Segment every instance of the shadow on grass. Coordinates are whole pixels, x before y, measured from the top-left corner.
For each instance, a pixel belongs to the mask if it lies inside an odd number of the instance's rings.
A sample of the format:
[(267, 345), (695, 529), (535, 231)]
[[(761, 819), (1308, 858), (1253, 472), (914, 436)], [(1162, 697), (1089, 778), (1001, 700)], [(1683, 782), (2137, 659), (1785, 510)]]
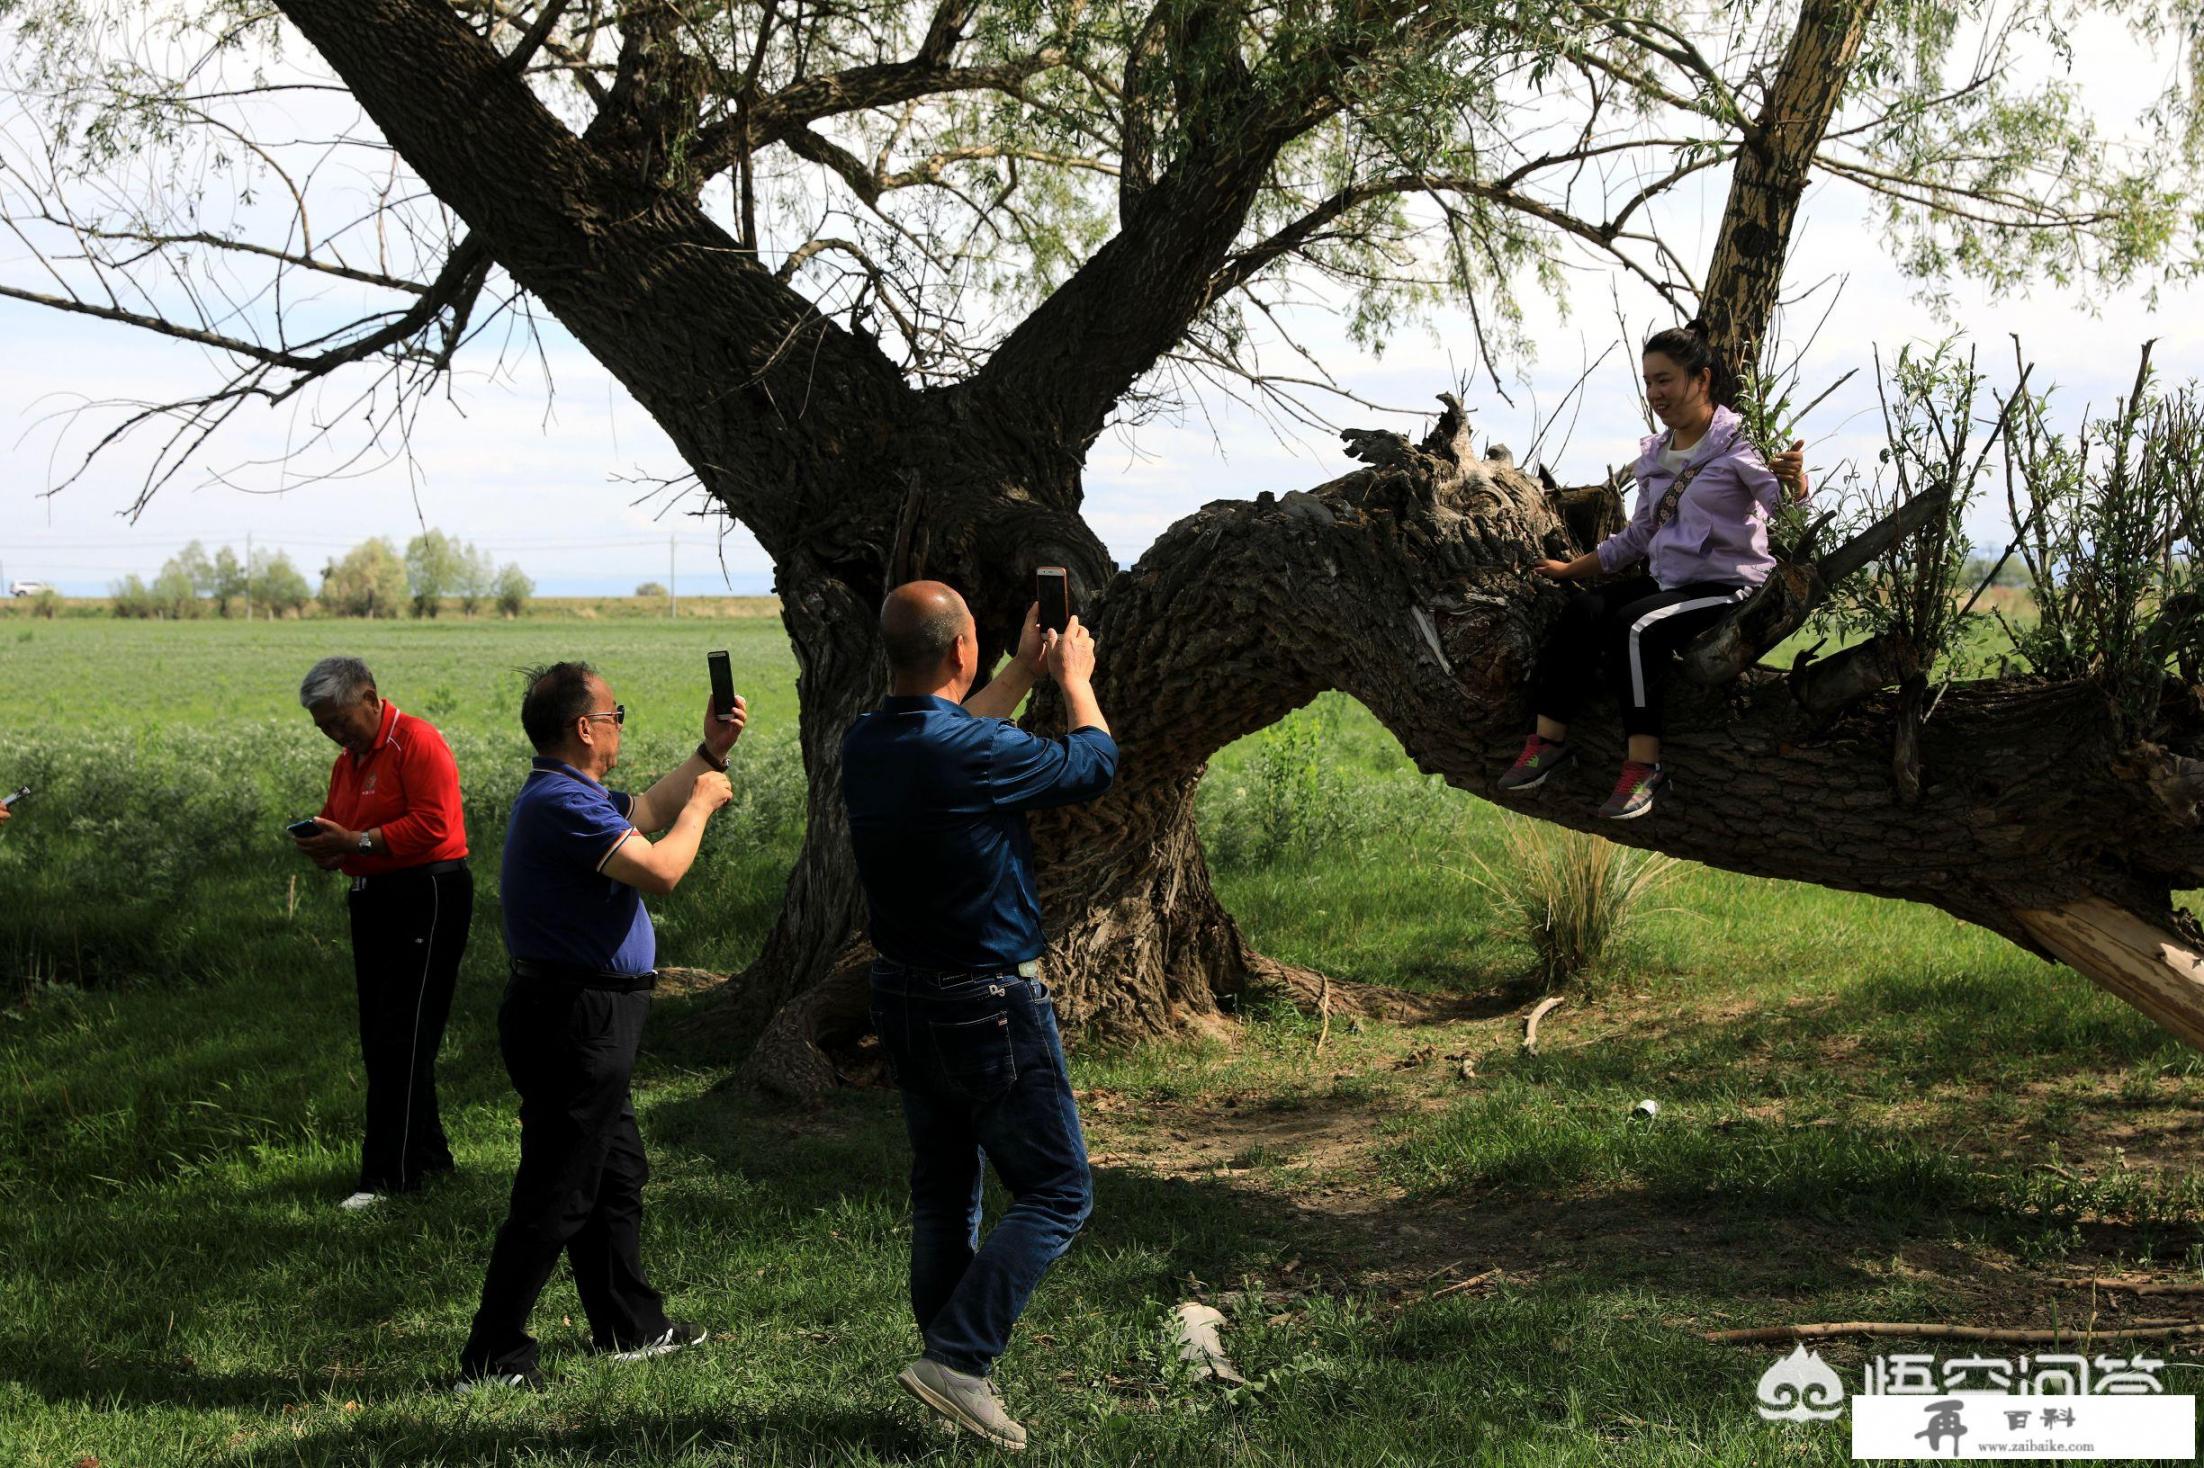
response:
[[(0, 1372), (50, 1402), (258, 1413), (221, 1463), (451, 1463), (558, 1457), (662, 1463), (689, 1455), (790, 1462), (907, 1460), (939, 1450), (900, 1413), (886, 1379), (912, 1334), (901, 1314), (907, 1146), (892, 1093), (842, 1093), (804, 1111), (708, 1086), (720, 1058), (682, 1045), (681, 1019), (719, 1001), (709, 994), (676, 999), (654, 1019), (645, 1069), (643, 1129), (656, 1166), (646, 1258), (732, 1323), (743, 1353), (772, 1350), (762, 1406), (735, 1391), (724, 1411), (685, 1400), (706, 1387), (696, 1366), (669, 1364), (672, 1399), (651, 1407), (648, 1386), (610, 1398), (579, 1372), (534, 1408), (457, 1407), (423, 1391), (449, 1368), (510, 1177), (512, 1103), (489, 1038), (494, 986), (463, 999), (445, 1093), (477, 1141), (460, 1179), (376, 1217), (346, 1221), (320, 1205), (318, 1160), (285, 1155), (251, 1131), (205, 1137), (213, 1164), (103, 1197), (84, 1188), (11, 1187), (5, 1277), (51, 1302), (0, 1336)], [(1557, 1413), (1537, 1351), (1570, 1321), (1636, 1308), (1632, 1339), (1677, 1337), (1668, 1316), (1760, 1315), (1784, 1298), (1843, 1304), (1889, 1294), (1892, 1245), (1948, 1239), (1967, 1208), (1965, 1159), (1904, 1131), (1845, 1123), (1809, 1128), (1672, 1109), (1655, 1129), (1625, 1119), (1643, 1077), (1704, 1064), (1706, 1094), (1734, 1108), (1734, 1061), (1862, 1028), (1871, 1050), (1893, 1023), (1957, 1023), (1982, 997), (1963, 984), (1926, 984), (1761, 1012), (1725, 1035), (1647, 1037), (1495, 1068), (1485, 1091), (1395, 1140), (1415, 1193), (1407, 1203), (1352, 1206), (1248, 1177), (1168, 1177), (1125, 1165), (1098, 1168), (1095, 1220), (1038, 1298), (1017, 1369), (1083, 1352), (1082, 1381), (1144, 1362), (1171, 1301), (1286, 1281), (1339, 1310), (1337, 1357), (1381, 1375), (1447, 1351), (1490, 1359), (1541, 1413)], [(220, 1091), (240, 1065), (329, 1069), (349, 1036), (327, 1016), (286, 1035), (262, 1035), (259, 987), (231, 995), (195, 1045), (148, 1053), (157, 1067), (115, 1082), (115, 1096), (149, 1086), (164, 1103)], [(2111, 1249), (2122, 1226), (2076, 1212), (2087, 1200), (2011, 1190), (1993, 1195), (1966, 1223), (2021, 1234), (2066, 1217), (2084, 1246)], [(1414, 1309), (1392, 1335), (1368, 1323), (1370, 1297), (1498, 1263), (1519, 1278), (1504, 1301), (1457, 1297)], [(318, 1084), (267, 1113), (276, 1139), (307, 1130), (328, 1089)], [(168, 1342), (173, 1308), (225, 1357), (203, 1369)], [(27, 1163), (21, 1177), (72, 1178), (76, 1162), (60, 1151)], [(1513, 1311), (1522, 1318), (1504, 1368), (1486, 1339)], [(555, 1316), (542, 1332), (555, 1376), (569, 1359)], [(831, 1395), (855, 1366), (880, 1399)], [(2024, 997), (2008, 1015), (2015, 1034), (2041, 1035)], [(362, 1412), (326, 1421), (337, 1390), (367, 1402)], [(8, 1117), (20, 1136), (46, 1135), (19, 1109)], [(1303, 1351), (1303, 1339), (1278, 1331), (1279, 1352)], [(824, 1324), (839, 1343), (810, 1342)]]
[(600, 1404), (585, 1412), (530, 1409), (489, 1418), (465, 1415), (456, 1420), (406, 1416), (387, 1409), (361, 1421), (250, 1444), (213, 1461), (231, 1468), (327, 1463), (405, 1465), (412, 1468), (537, 1460), (660, 1463), (686, 1460), (760, 1463), (913, 1462), (941, 1456), (942, 1439), (914, 1427), (915, 1418), (799, 1402), (762, 1411), (654, 1410), (642, 1403), (623, 1403), (608, 1410)]

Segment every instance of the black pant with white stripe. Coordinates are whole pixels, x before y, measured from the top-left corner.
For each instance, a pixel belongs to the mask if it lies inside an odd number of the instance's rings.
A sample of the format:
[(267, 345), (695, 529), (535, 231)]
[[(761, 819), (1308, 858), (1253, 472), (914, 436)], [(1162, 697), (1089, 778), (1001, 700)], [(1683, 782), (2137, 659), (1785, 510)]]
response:
[(1753, 589), (1700, 582), (1667, 590), (1642, 574), (1589, 589), (1575, 589), (1550, 642), (1544, 648), (1530, 685), (1533, 713), (1564, 724), (1574, 716), (1595, 682), (1603, 678), (1619, 704), (1624, 734), (1658, 736), (1662, 731), (1662, 691), (1673, 655), (1696, 635), (1714, 625)]
[(348, 895), (367, 1097), (359, 1190), (377, 1192), (401, 1192), (417, 1187), (427, 1175), (452, 1170), (453, 1160), (441, 1122), (435, 1086), (435, 1067), (469, 933), (473, 903), (472, 873), (463, 867), (430, 874), (401, 873), (373, 879)]

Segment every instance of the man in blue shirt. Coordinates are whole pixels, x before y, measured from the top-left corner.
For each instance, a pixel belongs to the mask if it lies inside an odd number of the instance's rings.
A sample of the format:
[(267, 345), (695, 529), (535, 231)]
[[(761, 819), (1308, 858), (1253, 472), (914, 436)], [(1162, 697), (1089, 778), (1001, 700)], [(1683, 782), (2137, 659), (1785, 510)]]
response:
[[(1119, 756), (1093, 692), (1094, 640), (1074, 617), (1062, 634), (1043, 632), (1031, 607), (1016, 656), (984, 690), (965, 698), (978, 673), (977, 629), (960, 595), (944, 584), (918, 581), (893, 591), (881, 611), (892, 689), (879, 710), (861, 716), (843, 740), (843, 789), (877, 957), (872, 976), (872, 1017), (900, 1089), (914, 1156), (911, 1300), (925, 1344), (923, 1356), (899, 1374), (899, 1385), (954, 1424), (1008, 1450), (1023, 1449), (1027, 1432), (1006, 1413), (989, 1375), (1032, 1291), (1087, 1218), (1093, 1206), (1087, 1156), (1052, 1005), (1037, 964), (1046, 949), (1024, 811), (1090, 801), (1110, 787)], [(1070, 734), (1046, 739), (1009, 722), (1025, 695), (1043, 674), (1054, 677), (1065, 702)], [(983, 1161), (991, 1164), (1015, 1201), (980, 1244)]]
[(639, 1238), (647, 1165), (628, 1087), (654, 978), (655, 938), (641, 894), (670, 892), (690, 869), (709, 818), (731, 798), (726, 756), (747, 721), (742, 699), (728, 716), (707, 705), (703, 739), (691, 757), (638, 796), (604, 788), (620, 752), (625, 713), (602, 678), (585, 663), (565, 662), (532, 673), (521, 711), (524, 728), (538, 754), (509, 815), (499, 894), (512, 975), (499, 1011), (500, 1050), (521, 1102), (520, 1158), (507, 1218), (496, 1235), (478, 1310), (461, 1357), (461, 1390), (492, 1382), (532, 1388), (543, 1385), (527, 1320), (562, 1251), (568, 1256), (596, 1348), (629, 1360), (658, 1355), (705, 1339), (703, 1329), (669, 1319), (641, 1267)]

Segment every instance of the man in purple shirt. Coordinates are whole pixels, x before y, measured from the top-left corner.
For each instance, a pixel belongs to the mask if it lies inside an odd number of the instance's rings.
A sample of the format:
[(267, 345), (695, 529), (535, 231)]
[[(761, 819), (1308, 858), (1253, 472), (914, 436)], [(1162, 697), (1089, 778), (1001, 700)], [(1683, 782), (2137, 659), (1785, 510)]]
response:
[[(1032, 1291), (1087, 1218), (1093, 1204), (1087, 1156), (1049, 992), (1038, 974), (1045, 947), (1025, 811), (1092, 800), (1112, 783), (1119, 755), (1093, 692), (1094, 639), (1073, 617), (1063, 634), (1044, 634), (1031, 607), (1015, 658), (982, 690), (967, 697), (979, 671), (976, 626), (960, 595), (943, 583), (915, 582), (894, 590), (883, 605), (881, 627), (893, 681), (880, 710), (861, 716), (843, 740), (843, 790), (877, 958), (872, 975), (872, 1016), (901, 1093), (913, 1153), (911, 1298), (925, 1353), (898, 1375), (901, 1387), (953, 1424), (1013, 1452), (1026, 1446), (1026, 1430), (1005, 1411), (989, 1375)], [(1071, 732), (1053, 739), (1028, 732), (1009, 720), (1044, 673), (1058, 683)], [(980, 1243), (983, 1161), (992, 1165), (1014, 1202)]]

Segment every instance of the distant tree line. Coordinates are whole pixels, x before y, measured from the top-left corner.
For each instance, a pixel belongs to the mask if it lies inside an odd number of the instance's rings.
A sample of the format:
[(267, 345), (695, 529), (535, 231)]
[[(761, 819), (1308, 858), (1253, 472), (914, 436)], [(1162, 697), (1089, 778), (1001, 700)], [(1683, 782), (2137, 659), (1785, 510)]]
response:
[(324, 615), (362, 617), (437, 617), (449, 598), (469, 617), (491, 605), (506, 617), (523, 614), (535, 590), (532, 580), (514, 562), (498, 567), (489, 553), (434, 529), (410, 539), (402, 555), (388, 538), (372, 537), (324, 566), (318, 597), (285, 552), (254, 554), (247, 565), (226, 545), (210, 556), (196, 539), (166, 562), (150, 584), (134, 574), (111, 584), (111, 605), (115, 616), (181, 620), (209, 616), (300, 616), (313, 602)]

